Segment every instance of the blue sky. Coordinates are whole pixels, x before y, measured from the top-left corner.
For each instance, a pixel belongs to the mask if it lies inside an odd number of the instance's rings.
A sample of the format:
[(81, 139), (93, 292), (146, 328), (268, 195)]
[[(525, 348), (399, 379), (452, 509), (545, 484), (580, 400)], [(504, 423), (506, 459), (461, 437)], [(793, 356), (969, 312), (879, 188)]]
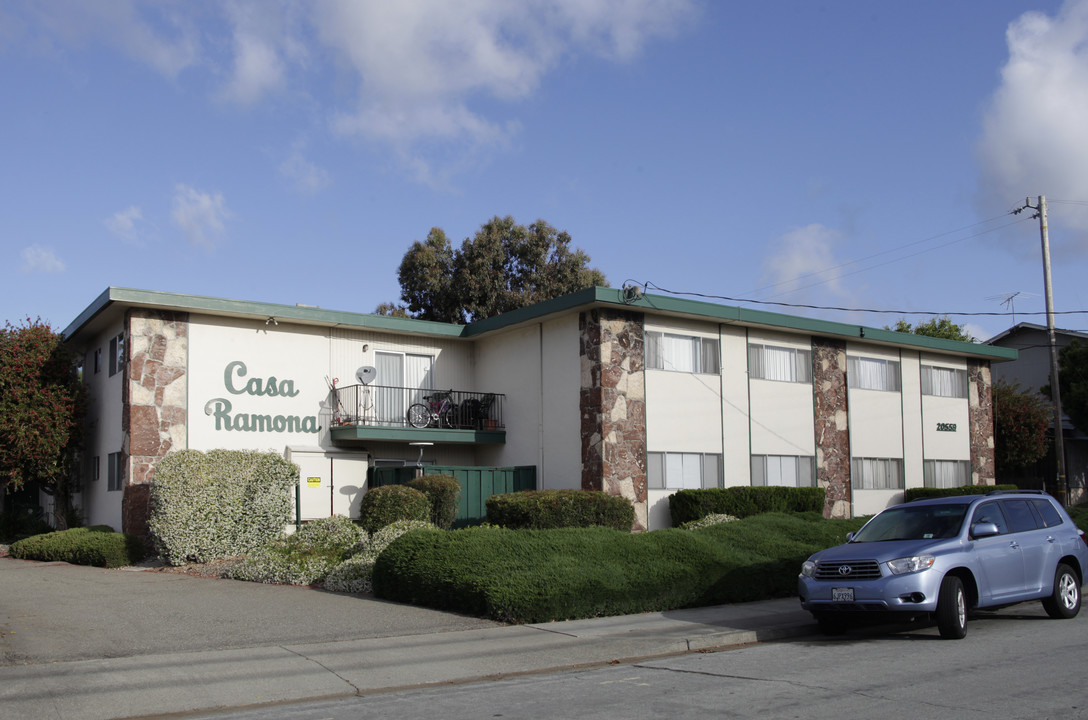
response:
[[(1088, 330), (1088, 255), (1088, 1), (738, 2), (687, 0), (484, 0), (139, 2), (135, 0), (9, 0), (0, 6), (0, 321), (40, 316), (61, 330), (108, 285), (365, 312), (400, 297), (395, 273), (406, 249), (437, 225), (457, 244), (495, 214), (566, 229), (615, 288), (631, 281), (670, 291), (821, 307), (759, 306), (767, 309), (876, 326), (947, 312), (983, 340), (1012, 325), (1013, 317), (970, 314), (1016, 311), (1016, 321), (1043, 322), (1043, 276), (1038, 221), (1008, 211), (1041, 194), (1048, 196), (1056, 311), (1059, 327)], [(819, 308), (886, 310), (885, 314)]]

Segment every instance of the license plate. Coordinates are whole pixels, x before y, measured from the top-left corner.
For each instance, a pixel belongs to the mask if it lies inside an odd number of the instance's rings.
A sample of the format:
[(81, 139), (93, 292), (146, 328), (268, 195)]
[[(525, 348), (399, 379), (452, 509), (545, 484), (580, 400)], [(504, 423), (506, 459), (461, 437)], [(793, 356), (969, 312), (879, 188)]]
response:
[(851, 586), (847, 588), (832, 588), (832, 602), (854, 602), (854, 590)]

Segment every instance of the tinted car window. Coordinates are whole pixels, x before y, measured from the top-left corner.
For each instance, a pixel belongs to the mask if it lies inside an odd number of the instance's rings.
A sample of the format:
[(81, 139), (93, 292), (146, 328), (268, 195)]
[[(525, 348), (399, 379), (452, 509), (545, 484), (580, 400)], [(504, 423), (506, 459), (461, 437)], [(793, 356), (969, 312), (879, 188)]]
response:
[(1060, 513), (1056, 509), (1049, 501), (1042, 499), (1029, 501), (1037, 511), (1042, 519), (1045, 527), (1052, 527), (1063, 523)]
[(1007, 533), (1009, 529), (1004, 516), (997, 502), (991, 501), (979, 505), (976, 509), (971, 523), (972, 527), (980, 523), (992, 523), (996, 525), (1001, 534)]
[(1010, 530), (1013, 532), (1019, 532), (1036, 529), (1038, 525), (1027, 500), (1007, 500), (1001, 502), (1008, 518)]

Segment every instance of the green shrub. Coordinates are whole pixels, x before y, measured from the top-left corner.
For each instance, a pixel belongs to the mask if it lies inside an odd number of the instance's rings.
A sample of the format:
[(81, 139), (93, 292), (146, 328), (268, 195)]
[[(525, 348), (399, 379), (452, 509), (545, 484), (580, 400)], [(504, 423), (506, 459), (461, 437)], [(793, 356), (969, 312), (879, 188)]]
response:
[(144, 546), (137, 536), (117, 533), (107, 526), (95, 526), (88, 528), (77, 528), (38, 535), (18, 541), (10, 546), (9, 554), (15, 558), (45, 561), (62, 561), (74, 564), (113, 568), (131, 565), (140, 561), (145, 555)]
[(368, 490), (364, 495), (360, 507), (360, 523), (367, 532), (373, 533), (390, 524), (399, 520), (410, 520), (429, 521), (431, 517), (431, 504), (426, 495), (418, 490), (402, 485), (389, 485)]
[(817, 513), (793, 514), (771, 513), (691, 531), (675, 529), (633, 534), (606, 528), (571, 528), (556, 530), (514, 530), (502, 528), (478, 528), (440, 532), (415, 531), (398, 539), (378, 557), (373, 574), (374, 593), (381, 598), (477, 615), (507, 622), (534, 622), (664, 610), (794, 595), (800, 564), (815, 551), (843, 542), (847, 532), (860, 528), (866, 519), (826, 520)]
[(376, 532), (363, 546), (358, 553), (352, 556), (330, 571), (325, 579), (324, 585), (325, 589), (336, 592), (361, 593), (368, 593), (372, 591), (372, 575), (375, 562), (385, 548), (401, 535), (416, 529), (438, 529), (432, 523), (412, 520), (402, 520), (390, 524)]
[(634, 508), (628, 499), (599, 491), (569, 490), (531, 490), (512, 493), (493, 495), (486, 500), (486, 515), (489, 523), (512, 529), (533, 529), (582, 528), (598, 526), (629, 532), (634, 524)]
[(213, 450), (206, 453), (194, 450), (183, 450), (169, 454), (159, 462), (151, 487), (151, 507), (149, 529), (156, 550), (164, 562), (174, 565), (249, 554), (281, 535), (294, 510), (293, 491), (298, 481), (298, 467), (276, 454), (241, 451)]
[(431, 504), (431, 513), (430, 522), (442, 529), (449, 529), (456, 519), (461, 488), (459, 481), (453, 476), (440, 474), (416, 477), (405, 485), (424, 493)]
[(952, 488), (910, 488), (905, 491), (905, 502), (923, 498), (946, 497), (979, 494), (985, 494), (994, 490), (1018, 490), (1017, 486), (1013, 484), (1002, 484), (998, 485), (968, 485)]
[(754, 487), (741, 486), (726, 488), (686, 489), (677, 491), (668, 498), (673, 527), (677, 527), (712, 514), (727, 514), (739, 518), (770, 512), (822, 512), (825, 504), (825, 492), (822, 488), (764, 487)]

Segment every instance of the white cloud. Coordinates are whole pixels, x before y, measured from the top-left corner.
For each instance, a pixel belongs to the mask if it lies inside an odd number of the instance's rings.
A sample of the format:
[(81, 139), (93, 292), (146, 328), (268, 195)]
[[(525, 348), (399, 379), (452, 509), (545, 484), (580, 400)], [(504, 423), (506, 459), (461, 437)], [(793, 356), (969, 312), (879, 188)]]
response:
[(370, 0), (223, 0), (219, 3), (118, 0), (61, 0), (19, 6), (27, 29), (19, 31), (33, 42), (65, 49), (93, 42), (108, 44), (171, 78), (192, 67), (206, 69), (216, 84), (215, 97), (242, 105), (253, 105), (274, 94), (315, 100), (323, 95), (310, 89), (315, 77), (331, 66), (340, 72), (332, 91), (342, 94), (323, 109), (334, 132), (385, 145), (420, 177), (441, 177), (482, 149), (502, 149), (518, 131), (519, 123), (480, 108), (491, 100), (513, 102), (530, 96), (561, 61), (589, 53), (622, 63), (636, 56), (649, 40), (670, 35), (695, 15), (695, 0)]
[(139, 242), (141, 233), (137, 226), (143, 219), (141, 209), (135, 206), (131, 206), (126, 209), (116, 213), (105, 221), (106, 227), (113, 233), (121, 239), (132, 242)]
[(837, 296), (847, 295), (840, 281), (838, 266), (842, 265), (835, 258), (833, 250), (835, 245), (841, 242), (841, 234), (820, 224), (811, 224), (805, 227), (792, 230), (781, 237), (773, 253), (764, 260), (764, 270), (761, 279), (764, 287), (757, 291), (763, 298), (789, 296), (791, 302), (799, 301), (799, 293), (814, 288), (820, 288), (823, 294), (828, 292)]
[[(1054, 18), (1037, 12), (1027, 12), (1010, 25), (1006, 33), (1010, 57), (1001, 74), (1001, 83), (988, 105), (978, 149), (983, 196), (995, 207), (1009, 209), (1029, 196), (1044, 195), (1078, 201), (1088, 197), (1088, 133), (1084, 132), (1088, 124), (1088, 0), (1068, 0)], [(1062, 206), (1061, 220), (1071, 228), (1085, 233), (1083, 241), (1088, 243), (1088, 209)]]
[(288, 157), (279, 165), (279, 173), (303, 192), (316, 193), (326, 188), (331, 181), (328, 172), (308, 160), (304, 154), (304, 144), (296, 143)]
[(34, 244), (23, 249), (21, 254), (23, 263), (20, 269), (23, 274), (40, 273), (54, 274), (64, 272), (66, 268), (64, 263), (57, 257), (53, 250), (37, 244)]
[(231, 216), (222, 194), (203, 192), (183, 184), (177, 184), (173, 201), (172, 217), (175, 223), (182, 231), (190, 243), (211, 249), (216, 246), (216, 240), (225, 233), (225, 221)]
[(31, 18), (28, 23), (45, 32), (43, 37), (36, 40), (78, 46), (88, 42), (100, 42), (110, 45), (168, 77), (173, 77), (200, 60), (201, 48), (194, 19), (186, 16), (186, 6), (170, 3), (143, 3), (138, 5), (131, 0), (112, 0), (106, 3), (95, 0), (65, 0), (61, 2), (29, 3), (23, 7)]
[(634, 56), (648, 39), (671, 33), (679, 21), (692, 13), (689, 0), (529, 0), (513, 3), (503, 0), (477, 0), (454, 3), (419, 0), (361, 3), (350, 0), (335, 0), (319, 6), (316, 22), (321, 40), (345, 58), (359, 78), (360, 92), (356, 110), (338, 115), (335, 126), (339, 131), (395, 143), (413, 142), (419, 139), (460, 139), (487, 144), (505, 142), (511, 127), (482, 116), (468, 108), (468, 100), (478, 94), (508, 100), (523, 98), (536, 90), (545, 74), (563, 57), (586, 51), (623, 61)]

